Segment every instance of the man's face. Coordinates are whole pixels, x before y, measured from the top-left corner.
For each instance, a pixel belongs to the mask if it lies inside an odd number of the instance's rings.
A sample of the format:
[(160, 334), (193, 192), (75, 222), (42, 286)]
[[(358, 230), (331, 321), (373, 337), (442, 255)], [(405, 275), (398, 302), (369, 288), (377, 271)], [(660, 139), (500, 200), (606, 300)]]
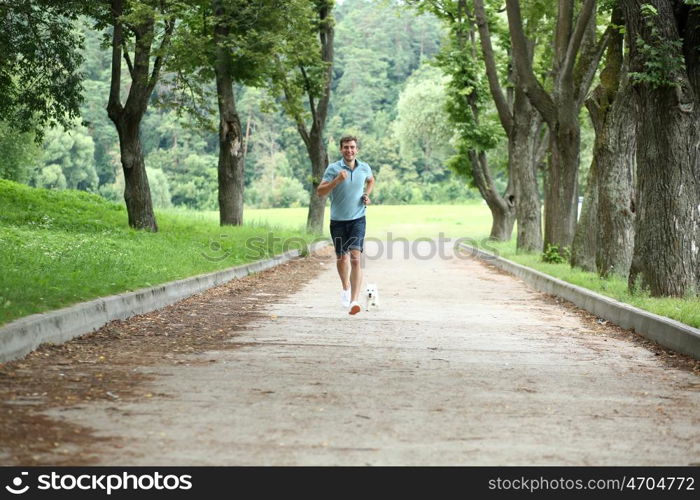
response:
[(358, 150), (357, 145), (355, 141), (347, 141), (342, 144), (340, 151), (346, 163), (352, 162), (354, 160)]

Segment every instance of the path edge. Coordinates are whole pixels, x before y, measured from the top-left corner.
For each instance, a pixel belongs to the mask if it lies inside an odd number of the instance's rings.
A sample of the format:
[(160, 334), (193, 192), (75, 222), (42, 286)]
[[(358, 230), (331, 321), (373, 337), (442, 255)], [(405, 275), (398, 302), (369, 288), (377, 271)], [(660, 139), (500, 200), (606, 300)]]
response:
[(646, 338), (654, 341), (663, 346), (696, 359), (700, 359), (700, 330), (675, 320), (649, 312), (581, 287), (566, 282), (530, 268), (463, 243), (459, 245), (472, 256), (481, 260), (519, 278), (536, 290), (562, 298), (591, 313), (623, 328), (632, 330)]
[(309, 255), (329, 245), (331, 241), (319, 238), (302, 250), (296, 249), (285, 252), (268, 259), (264, 259), (226, 269), (161, 284), (151, 287), (99, 298), (60, 309), (24, 317), (0, 327), (0, 363), (23, 357), (43, 343), (59, 344), (96, 330), (113, 320), (119, 320), (153, 311), (232, 280), (278, 266), (296, 257)]

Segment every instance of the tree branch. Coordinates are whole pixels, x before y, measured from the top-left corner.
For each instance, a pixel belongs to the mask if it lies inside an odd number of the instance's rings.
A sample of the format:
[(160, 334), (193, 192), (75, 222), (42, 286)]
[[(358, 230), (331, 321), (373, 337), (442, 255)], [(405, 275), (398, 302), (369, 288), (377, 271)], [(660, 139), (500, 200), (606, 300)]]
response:
[(577, 109), (580, 109), (584, 102), (594, 79), (599, 64), (611, 35), (611, 28), (608, 27), (597, 43), (595, 49), (592, 53), (590, 58), (584, 58), (579, 61), (580, 64), (586, 64), (585, 68), (580, 72), (581, 76), (580, 80), (577, 84), (576, 89), (577, 89), (576, 100)]
[(569, 41), (563, 65), (561, 69), (561, 79), (562, 85), (568, 85), (567, 81), (572, 83), (574, 65), (585, 33), (588, 26), (589, 22), (595, 22), (595, 18), (591, 15), (595, 12), (596, 0), (584, 0), (585, 2), (579, 14), (573, 34)]
[(332, 65), (334, 57), (334, 29), (332, 23), (329, 23), (328, 18), (330, 15), (330, 11), (327, 5), (324, 8), (320, 9), (319, 14), (322, 28), (319, 33), (321, 48), (321, 59), (327, 66), (324, 76), (325, 78), (323, 92), (319, 99), (317, 109), (317, 118), (320, 124), (325, 124), (330, 97), (330, 90), (332, 79)]
[(147, 88), (147, 96), (151, 94), (157, 82), (162, 64), (165, 57), (165, 51), (170, 42), (171, 37), (175, 27), (175, 17), (173, 16), (168, 20), (166, 21), (165, 30), (152, 71)]
[(548, 127), (543, 127), (544, 129), (539, 135), (538, 141), (535, 148), (534, 165), (539, 165), (543, 163), (545, 155), (549, 149), (549, 143), (550, 131)]
[(130, 77), (133, 79), (134, 75), (133, 74), (133, 65), (131, 61), (131, 59), (128, 52), (128, 48), (126, 42), (126, 40), (122, 36), (121, 44), (125, 61), (126, 61), (129, 72)]
[(554, 59), (553, 64), (556, 73), (560, 70), (564, 62), (570, 41), (574, 8), (574, 0), (558, 0), (558, 4), (557, 21), (555, 33)]
[(299, 66), (304, 82), (307, 94), (309, 98), (309, 105), (312, 116), (312, 130), (316, 126), (316, 122), (317, 118), (316, 109), (313, 96), (312, 87), (305, 69), (303, 65), (300, 64)]
[[(310, 137), (307, 129), (302, 117), (297, 111), (290, 110), (293, 117), (297, 126), (297, 128), (307, 149), (310, 147)], [(288, 108), (292, 106), (294, 101), (289, 90), (286, 79), (285, 77), (281, 82), (282, 87), (284, 92), (285, 98), (288, 104)]]
[(107, 108), (108, 115), (114, 119), (123, 109), (120, 98), (121, 68), (121, 62), (122, 56), (121, 52), (123, 31), (120, 20), (122, 13), (122, 0), (112, 0), (111, 8), (113, 21), (112, 61), (111, 74), (110, 91)]
[(554, 126), (557, 116), (557, 110), (552, 98), (544, 89), (534, 75), (531, 62), (528, 56), (528, 46), (522, 26), (522, 19), (518, 0), (506, 0), (506, 5), (514, 60), (517, 73), (517, 81), (533, 104), (538, 110), (547, 123)]
[(497, 73), (490, 33), (483, 4), (483, 0), (474, 0), (475, 14), (477, 26), (479, 31), (481, 48), (485, 63), (490, 90), (496, 106), (501, 123), (507, 134), (510, 135), (512, 129), (513, 121), (512, 113), (501, 87)]

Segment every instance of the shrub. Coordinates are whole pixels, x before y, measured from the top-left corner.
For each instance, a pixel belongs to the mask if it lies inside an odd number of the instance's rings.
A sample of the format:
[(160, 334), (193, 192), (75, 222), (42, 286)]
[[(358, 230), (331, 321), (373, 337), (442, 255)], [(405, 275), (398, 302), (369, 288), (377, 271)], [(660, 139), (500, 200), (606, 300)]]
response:
[(546, 244), (547, 245), (542, 255), (542, 261), (548, 263), (560, 264), (569, 262), (571, 258), (571, 252), (569, 247), (565, 247), (561, 248), (557, 245)]

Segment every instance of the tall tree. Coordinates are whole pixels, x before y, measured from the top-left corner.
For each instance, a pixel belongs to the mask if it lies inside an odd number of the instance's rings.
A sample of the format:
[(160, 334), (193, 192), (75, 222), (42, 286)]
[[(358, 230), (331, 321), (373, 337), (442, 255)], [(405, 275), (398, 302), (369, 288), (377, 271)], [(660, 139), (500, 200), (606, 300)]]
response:
[(592, 82), (607, 38), (607, 33), (596, 41), (595, 18), (596, 0), (585, 0), (574, 23), (575, 0), (559, 0), (556, 29), (553, 42), (553, 88), (549, 93), (535, 75), (528, 54), (528, 42), (524, 32), (519, 0), (506, 0), (506, 5), (518, 83), (547, 123), (550, 133), (550, 156), (546, 184), (544, 244), (556, 245), (560, 248), (570, 247), (574, 237), (578, 205), (578, 174), (580, 150), (580, 134), (579, 113)]
[(623, 55), (623, 40), (622, 25), (624, 21), (621, 6), (614, 6), (611, 18), (611, 32), (607, 45), (605, 66), (601, 72), (600, 82), (585, 102), (590, 115), (595, 133), (593, 156), (586, 187), (581, 216), (577, 225), (572, 252), (571, 265), (593, 272), (597, 272), (603, 277), (613, 274), (626, 278), (630, 266), (634, 239), (634, 179), (635, 173), (636, 117), (628, 75), (628, 64)]
[(219, 131), (218, 194), (221, 225), (241, 225), (243, 220), (244, 162), (244, 136), (234, 94), (234, 83), (261, 84), (264, 78), (274, 74), (271, 67), (274, 62), (274, 55), (284, 51), (288, 41), (297, 36), (297, 24), (288, 22), (293, 18), (306, 17), (308, 13), (299, 2), (284, 2), (280, 0), (213, 0), (214, 27), (213, 31), (214, 53), (213, 65), (216, 83), (219, 112)]
[[(118, 132), (122, 165), (125, 181), (125, 199), (129, 224), (133, 228), (157, 231), (157, 224), (153, 209), (140, 135), (141, 123), (153, 91), (158, 81), (176, 23), (175, 2), (151, 0), (111, 0), (110, 9), (103, 19), (112, 27), (112, 66), (110, 90), (107, 111)], [(121, 101), (122, 81), (122, 57), (126, 62), (131, 82), (125, 103)], [(133, 60), (129, 49), (133, 50)]]
[(612, 12), (611, 24), (613, 28), (608, 44), (605, 68), (601, 72), (600, 83), (586, 103), (596, 130), (596, 141), (594, 147), (594, 160), (598, 166), (599, 178), (597, 196), (598, 200), (595, 260), (597, 271), (603, 277), (616, 275), (627, 278), (631, 263), (634, 244), (635, 203), (634, 198), (636, 178), (637, 112), (629, 79), (629, 59), (623, 56), (624, 35), (621, 30), (624, 20), (621, 6), (616, 6)]
[(201, 99), (207, 100), (207, 87), (214, 78), (219, 115), (218, 197), (221, 225), (239, 225), (243, 222), (245, 137), (237, 104), (236, 85), (262, 86), (272, 80), (273, 85), (279, 76), (276, 58), (284, 58), (295, 53), (300, 45), (299, 41), (310, 28), (309, 18), (311, 13), (307, 2), (299, 0), (292, 1), (272, 0), (197, 0), (198, 8), (187, 17), (175, 42), (175, 56), (168, 68), (178, 73), (179, 87), (195, 96), (186, 105), (196, 115)]
[[(501, 86), (486, 12), (483, 0), (474, 0), (474, 11), (479, 33), (480, 43), (490, 89), (501, 124), (508, 138), (508, 152), (509, 170), (515, 177), (515, 209), (518, 226), (517, 237), (517, 250), (526, 252), (541, 251), (542, 247), (541, 209), (537, 177), (537, 167), (541, 160), (541, 144), (545, 138), (541, 130), (543, 123), (541, 115), (531, 104), (519, 83), (519, 75), (515, 72), (514, 98), (509, 102)], [(534, 52), (531, 48), (527, 55), (531, 62)]]
[(629, 280), (630, 286), (648, 288), (653, 296), (680, 296), (700, 290), (700, 147), (700, 50), (700, 9), (682, 0), (622, 0), (627, 30), (630, 38), (630, 67), (635, 99), (639, 107), (637, 154), (637, 215), (635, 223), (635, 246)]
[(478, 51), (475, 35), (476, 27), (473, 21), (473, 13), (466, 0), (454, 1), (428, 1), (424, 5), (446, 22), (450, 31), (450, 39), (438, 58), (438, 63), (451, 78), (448, 88), (449, 97), (448, 110), (453, 121), (457, 126), (460, 137), (457, 147), (457, 155), (450, 160), (449, 165), (457, 172), (470, 177), (490, 209), (492, 216), (492, 225), (489, 238), (500, 241), (506, 241), (510, 239), (515, 221), (515, 195), (514, 176), (512, 165), (508, 166), (508, 183), (503, 196), (498, 192), (487, 156), (486, 151), (494, 147), (496, 140), (496, 133), (491, 124), (486, 124), (482, 114), (488, 92), (483, 77), (484, 70), (477, 55)]
[[(316, 190), (322, 179), (323, 174), (329, 162), (328, 155), (324, 140), (324, 131), (328, 114), (330, 97), (334, 54), (334, 20), (332, 14), (335, 0), (314, 0), (313, 5), (315, 9), (315, 34), (318, 41), (315, 45), (307, 43), (307, 48), (300, 47), (300, 51), (296, 56), (290, 55), (282, 61), (281, 68), (294, 68), (290, 74), (282, 76), (280, 85), (285, 99), (284, 108), (293, 119), (306, 148), (311, 164), (311, 185), (309, 206), (307, 220), (307, 232), (322, 232), (326, 198), (317, 196)], [(305, 100), (312, 125), (308, 125), (303, 103)], [(316, 55), (308, 52), (308, 47), (316, 48)]]
[[(225, 8), (223, 0), (213, 0), (215, 57), (214, 66), (219, 114), (219, 148), (218, 171), (218, 196), (221, 225), (241, 225), (243, 221), (244, 154), (241, 122), (236, 107), (233, 87), (235, 79), (232, 61), (232, 48), (227, 44), (227, 39), (231, 34), (231, 11)], [(228, 1), (226, 7), (232, 7)]]

